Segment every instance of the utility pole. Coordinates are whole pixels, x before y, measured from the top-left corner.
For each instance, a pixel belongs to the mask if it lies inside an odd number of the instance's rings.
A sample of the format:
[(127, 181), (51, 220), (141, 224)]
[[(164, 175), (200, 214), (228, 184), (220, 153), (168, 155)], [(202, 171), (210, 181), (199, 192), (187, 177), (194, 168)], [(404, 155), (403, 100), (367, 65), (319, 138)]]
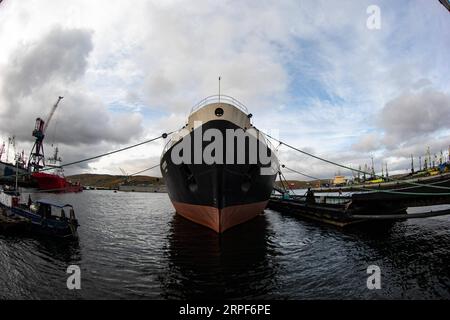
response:
[(421, 156), (419, 156), (419, 171), (422, 171), (422, 165)]
[(372, 178), (376, 177), (375, 176), (374, 163), (373, 155), (371, 158), (372, 168), (372, 170), (371, 175), (372, 173)]
[(19, 155), (16, 155), (16, 170), (15, 174), (16, 172), (15, 179), (15, 190), (17, 193), (18, 189), (18, 173), (19, 159)]
[(432, 167), (431, 166), (432, 162), (431, 158), (430, 147), (427, 147), (427, 152), (428, 160), (428, 164), (427, 162), (428, 166)]
[(413, 156), (411, 153), (411, 174), (414, 174), (414, 163)]
[(385, 166), (386, 164), (386, 179), (388, 179), (389, 178), (388, 167), (386, 162)]

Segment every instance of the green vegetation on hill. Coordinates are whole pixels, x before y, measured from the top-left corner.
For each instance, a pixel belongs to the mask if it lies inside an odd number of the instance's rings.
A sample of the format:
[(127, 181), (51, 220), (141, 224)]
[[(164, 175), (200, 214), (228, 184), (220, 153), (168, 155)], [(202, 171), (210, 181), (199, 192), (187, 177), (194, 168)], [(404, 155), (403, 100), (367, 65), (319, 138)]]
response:
[(113, 189), (118, 188), (121, 184), (132, 185), (159, 185), (164, 184), (163, 179), (161, 178), (146, 176), (137, 176), (129, 177), (121, 175), (91, 174), (81, 174), (77, 175), (68, 176), (67, 179), (72, 182), (80, 182), (84, 186), (96, 187)]

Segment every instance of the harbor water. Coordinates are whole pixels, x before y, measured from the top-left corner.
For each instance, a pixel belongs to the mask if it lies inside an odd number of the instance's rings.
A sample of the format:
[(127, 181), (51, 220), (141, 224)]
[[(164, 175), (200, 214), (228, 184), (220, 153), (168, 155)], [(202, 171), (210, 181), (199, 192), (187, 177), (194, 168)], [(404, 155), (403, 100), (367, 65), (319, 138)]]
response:
[[(87, 191), (77, 194), (49, 195), (33, 195), (33, 200), (45, 198), (73, 204), (80, 223), (78, 242), (70, 242), (29, 235), (0, 235), (0, 299), (321, 299), (450, 299), (450, 217), (440, 217), (341, 229), (266, 210), (264, 215), (228, 231), (221, 236), (204, 227), (196, 225), (175, 214), (167, 194), (145, 193), (114, 193), (110, 191)], [(81, 268), (81, 290), (68, 290), (66, 282), (69, 275), (66, 271), (71, 264)], [(369, 290), (367, 286), (367, 268), (371, 265), (379, 266), (381, 273), (381, 290)]]

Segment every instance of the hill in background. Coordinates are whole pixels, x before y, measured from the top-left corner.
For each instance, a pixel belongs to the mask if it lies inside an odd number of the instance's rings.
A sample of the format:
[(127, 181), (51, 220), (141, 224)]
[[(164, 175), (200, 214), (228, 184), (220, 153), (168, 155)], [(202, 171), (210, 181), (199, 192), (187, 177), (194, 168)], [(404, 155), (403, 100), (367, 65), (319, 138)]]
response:
[[(142, 186), (146, 186), (150, 185), (159, 186), (165, 184), (162, 178), (147, 176), (137, 176), (129, 177), (122, 175), (93, 174), (92, 174), (81, 174), (69, 176), (66, 178), (72, 182), (80, 182), (82, 186), (87, 186), (99, 188), (116, 189), (121, 185)], [(305, 189), (309, 187), (317, 187), (319, 184), (319, 180), (311, 181), (307, 181), (287, 180), (291, 189)], [(320, 186), (326, 183), (329, 183), (329, 180), (320, 180)], [(278, 186), (282, 186), (280, 181), (275, 182)]]
[(82, 186), (86, 186), (101, 188), (116, 189), (123, 184), (135, 186), (146, 185), (144, 186), (153, 185), (161, 185), (165, 183), (162, 178), (153, 177), (149, 176), (137, 176), (129, 177), (121, 175), (92, 174), (80, 174), (76, 175), (68, 176), (67, 179), (72, 182), (80, 182)]

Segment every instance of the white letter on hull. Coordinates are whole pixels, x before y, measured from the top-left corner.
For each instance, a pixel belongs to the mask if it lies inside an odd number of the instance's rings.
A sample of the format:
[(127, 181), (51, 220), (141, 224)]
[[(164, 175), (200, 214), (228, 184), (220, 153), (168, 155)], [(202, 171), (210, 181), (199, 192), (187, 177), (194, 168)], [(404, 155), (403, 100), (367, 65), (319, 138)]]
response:
[[(172, 150), (171, 153), (171, 157), (173, 164), (178, 165), (185, 163), (186, 164), (190, 164), (191, 162), (191, 138), (189, 134), (187, 134), (187, 135), (183, 137), (182, 141), (175, 145)], [(179, 154), (182, 153), (182, 155)]]
[[(223, 164), (223, 139), (221, 131), (217, 129), (213, 128), (206, 130), (203, 137), (204, 141), (211, 141), (214, 136), (213, 141), (205, 147), (203, 154), (203, 159), (205, 163), (209, 165), (216, 164)], [(214, 157), (213, 155), (214, 152)]]
[(243, 129), (226, 129), (226, 164), (234, 164), (235, 152), (235, 140), (237, 140), (236, 147), (237, 159), (236, 164), (245, 164), (245, 145), (247, 134)]
[(194, 121), (194, 164), (202, 164), (202, 153), (203, 137), (202, 126), (203, 122), (201, 121)]

